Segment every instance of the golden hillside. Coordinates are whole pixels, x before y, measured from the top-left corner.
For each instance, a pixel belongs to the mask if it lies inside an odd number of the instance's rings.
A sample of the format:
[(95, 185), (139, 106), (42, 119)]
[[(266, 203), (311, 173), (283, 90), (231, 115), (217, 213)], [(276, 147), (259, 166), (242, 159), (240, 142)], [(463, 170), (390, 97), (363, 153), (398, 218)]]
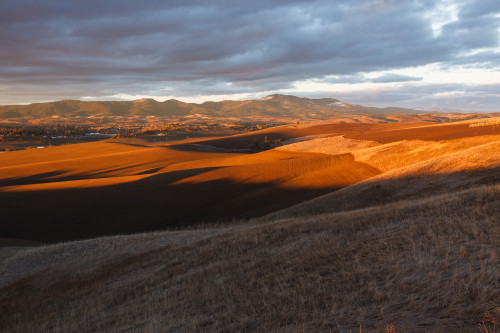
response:
[[(0, 247), (0, 331), (19, 332), (44, 331), (188, 331), (211, 332), (242, 331), (268, 332), (310, 331), (415, 332), (480, 332), (479, 327), (491, 327), (500, 320), (500, 128), (490, 125), (470, 128), (469, 123), (447, 124), (326, 124), (283, 126), (233, 137), (155, 145), (125, 139), (0, 154), (0, 194), (2, 217)], [(248, 144), (264, 137), (282, 137), (281, 147), (249, 153)], [(65, 241), (86, 238), (90, 239), (38, 246), (35, 241)]]

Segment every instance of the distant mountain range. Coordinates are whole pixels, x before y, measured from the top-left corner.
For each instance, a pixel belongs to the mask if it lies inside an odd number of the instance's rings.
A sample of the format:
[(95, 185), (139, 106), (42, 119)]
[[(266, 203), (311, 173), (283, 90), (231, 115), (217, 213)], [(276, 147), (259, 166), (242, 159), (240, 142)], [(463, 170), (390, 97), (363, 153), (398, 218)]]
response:
[(140, 99), (133, 101), (89, 101), (67, 100), (26, 105), (8, 105), (0, 106), (0, 118), (6, 119), (13, 118), (31, 118), (35, 119), (51, 117), (69, 117), (73, 118), (100, 117), (160, 117), (181, 120), (223, 119), (292, 121), (297, 120), (322, 120), (341, 117), (366, 116), (381, 116), (389, 114), (416, 114), (425, 112), (417, 110), (393, 107), (383, 108), (367, 107), (359, 105), (345, 103), (333, 98), (310, 99), (287, 95), (275, 94), (260, 99), (239, 101), (228, 100), (219, 102), (206, 102), (201, 104), (187, 103), (173, 99), (161, 102), (151, 99)]

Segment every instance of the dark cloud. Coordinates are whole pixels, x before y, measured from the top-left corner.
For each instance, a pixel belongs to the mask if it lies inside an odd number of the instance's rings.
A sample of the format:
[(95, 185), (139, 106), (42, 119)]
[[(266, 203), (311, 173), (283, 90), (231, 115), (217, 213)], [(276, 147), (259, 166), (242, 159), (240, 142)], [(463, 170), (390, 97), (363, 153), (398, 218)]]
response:
[(482, 19), (486, 16), (494, 16), (500, 12), (500, 2), (496, 0), (472, 0), (470, 1), (466, 1), (461, 8), (459, 15), (464, 18)]
[[(432, 63), (492, 66), (500, 65), (498, 52), (481, 49), (497, 47), (500, 6), (497, 0), (467, 1), (461, 5), (457, 20), (444, 25), (440, 35), (434, 36), (428, 13), (439, 3), (432, 1), (361, 0), (345, 1), (266, 1), (258, 0), (245, 2), (228, 0), (202, 1), (186, 0), (182, 1), (82, 0), (57, 1), (53, 0), (3, 0), (0, 5), (0, 104), (19, 99), (24, 94), (29, 102), (43, 96), (52, 99), (87, 96), (107, 96), (120, 93), (141, 94), (163, 93), (166, 87), (171, 95), (184, 96), (242, 93), (252, 93), (291, 88), (294, 81), (312, 79), (335, 83), (368, 82), (361, 73), (398, 69)], [(400, 82), (418, 80), (419, 78), (387, 74), (370, 82)]]

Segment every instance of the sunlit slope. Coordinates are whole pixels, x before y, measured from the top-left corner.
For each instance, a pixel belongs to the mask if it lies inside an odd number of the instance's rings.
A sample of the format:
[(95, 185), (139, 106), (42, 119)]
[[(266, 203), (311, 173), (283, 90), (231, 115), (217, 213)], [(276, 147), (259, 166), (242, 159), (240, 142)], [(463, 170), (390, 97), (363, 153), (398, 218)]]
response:
[(353, 132), (347, 133), (346, 137), (352, 139), (376, 141), (382, 144), (404, 140), (415, 140), (438, 141), (480, 136), (489, 135), (500, 135), (500, 126), (495, 124), (483, 126), (475, 126), (469, 121), (452, 124), (413, 124), (406, 124), (406, 126), (391, 126), (392, 124), (377, 127), (373, 126), (363, 131)]
[(152, 147), (102, 142), (53, 148), (44, 151), (40, 150), (5, 154), (4, 159), (7, 165), (1, 168), (0, 195), (3, 217), (0, 229), (6, 237), (24, 238), (40, 240), (61, 240), (189, 225), (197, 223), (263, 215), (377, 175), (379, 171), (374, 167), (355, 161), (352, 155), (346, 154), (336, 156), (313, 153), (288, 152), (271, 150), (253, 154), (215, 153), (202, 152), (187, 145), (157, 146)]
[[(278, 150), (290, 152), (311, 152), (337, 155), (338, 154), (351, 153), (357, 161), (361, 161), (375, 167), (383, 172), (417, 163), (454, 152), (463, 151), (470, 148), (487, 144), (492, 144), (499, 141), (500, 137), (496, 135), (485, 135), (456, 139), (436, 141), (422, 140), (405, 140), (382, 144), (372, 141), (349, 139), (342, 136), (324, 137), (310, 137), (300, 138), (295, 142), (289, 143), (277, 148)], [(496, 155), (495, 147), (491, 147), (491, 152), (485, 155), (494, 159)]]
[(187, 161), (197, 161), (208, 159), (226, 158), (230, 156), (238, 156), (238, 154), (208, 153), (193, 151), (182, 151), (160, 146), (160, 147), (122, 143), (102, 142), (95, 142), (21, 151), (0, 154), (0, 185), (12, 185), (82, 179), (90, 179), (137, 175), (154, 173), (167, 166)]
[[(458, 179), (468, 179), (459, 186), (463, 186), (490, 181), (495, 178), (498, 157), (498, 126), (471, 127), (467, 124), (436, 125), (420, 124), (331, 124), (283, 126), (244, 135), (207, 140), (194, 140), (155, 146), (125, 140), (116, 142), (108, 141), (6, 153), (0, 155), (0, 197), (3, 216), (0, 228), (4, 236), (40, 240), (60, 240), (191, 225), (197, 223), (261, 216), (333, 191), (334, 203), (317, 204), (314, 209), (307, 208), (303, 212), (356, 208), (379, 203), (386, 196), (393, 199), (403, 199), (444, 190)], [(266, 151), (248, 150), (249, 144), (266, 137), (271, 140), (277, 134), (294, 143)], [(375, 181), (383, 180), (386, 185), (377, 187), (363, 181), (376, 176)], [(409, 180), (420, 176), (419, 185), (407, 186)], [(480, 176), (462, 176), (463, 172), (477, 172)], [(435, 179), (444, 179), (445, 186)], [(405, 135), (418, 139), (406, 140)]]
[(267, 223), (249, 221), (244, 225), (111, 237), (61, 244), (31, 250), (1, 262), (0, 287), (0, 330), (10, 332), (51, 331), (253, 331), (257, 332), (320, 331), (383, 331), (391, 323), (398, 332), (474, 332), (488, 310), (499, 304), (500, 187), (496, 185), (471, 188), (452, 193), (347, 212), (278, 220)]
[[(436, 126), (420, 124), (331, 124), (281, 127), (240, 136), (151, 147), (108, 143), (92, 146), (68, 146), (61, 150), (31, 151), (1, 156), (10, 173), (0, 186), (1, 236), (50, 241), (66, 240), (137, 231), (189, 226), (202, 222), (227, 222), (192, 229), (110, 237), (71, 242), (0, 256), (0, 331), (10, 331), (255, 331), (360, 331), (383, 331), (391, 323), (398, 332), (470, 332), (476, 330), (486, 311), (499, 306), (500, 192), (500, 137), (497, 126), (487, 126), (477, 131), (466, 123)], [(279, 132), (290, 140), (278, 149), (249, 153), (248, 144)], [(229, 221), (265, 215), (257, 219)], [(36, 170), (43, 165), (45, 177)], [(43, 163), (31, 165), (34, 157)]]
[[(254, 158), (249, 156), (247, 163), (213, 170), (178, 181), (176, 184), (187, 183), (199, 183), (221, 179), (226, 179), (241, 183), (268, 183), (274, 185), (292, 188), (339, 188), (379, 174), (377, 169), (362, 163), (356, 162), (351, 154), (334, 155), (312, 154), (303, 154), (294, 157), (291, 153), (285, 159), (258, 163), (251, 163)], [(274, 156), (274, 150), (255, 155), (260, 160), (259, 155)], [(284, 157), (279, 151), (278, 154)]]
[[(385, 172), (368, 180), (350, 186), (277, 213), (287, 215), (306, 215), (311, 213), (332, 212), (359, 208), (376, 205), (387, 202), (425, 197), (431, 194), (445, 193), (459, 189), (463, 189), (475, 185), (500, 183), (500, 136), (485, 136), (437, 141), (403, 141), (379, 145), (368, 148), (354, 149), (352, 153), (356, 160), (365, 163)], [(315, 150), (314, 142), (310, 142), (311, 150)]]
[(341, 123), (319, 122), (311, 124), (305, 124), (291, 125), (275, 127), (256, 132), (238, 135), (227, 138), (211, 139), (203, 141), (205, 144), (223, 148), (248, 148), (253, 146), (256, 142), (263, 143), (266, 138), (271, 142), (277, 140), (286, 144), (286, 141), (300, 138), (316, 136), (331, 137), (342, 136), (348, 139), (383, 144), (407, 140), (437, 141), (500, 134), (500, 125), (493, 125), (474, 127), (470, 127), (471, 121), (446, 124), (412, 123)]

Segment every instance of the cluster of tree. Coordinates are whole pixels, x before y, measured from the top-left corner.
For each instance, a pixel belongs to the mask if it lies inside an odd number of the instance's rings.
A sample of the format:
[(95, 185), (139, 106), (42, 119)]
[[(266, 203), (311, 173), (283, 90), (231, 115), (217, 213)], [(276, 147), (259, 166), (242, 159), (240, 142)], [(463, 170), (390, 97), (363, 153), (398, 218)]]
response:
[(36, 126), (8, 126), (0, 127), (0, 138), (6, 139), (11, 138), (35, 138), (47, 136), (75, 136), (84, 135), (92, 130), (87, 126), (79, 125), (75, 126), (63, 125), (38, 125)]
[(238, 131), (245, 132), (258, 130), (274, 126), (277, 124), (268, 123), (270, 124), (262, 123), (243, 123), (239, 124), (231, 123), (186, 123), (178, 122), (176, 123), (158, 123), (145, 125), (141, 128), (135, 131), (135, 135), (154, 135), (159, 133), (172, 132), (183, 132), (187, 133), (196, 132), (217, 132)]
[(280, 145), (281, 143), (281, 139), (279, 138), (277, 138), (269, 140), (267, 136), (265, 136), (263, 141), (262, 143), (257, 139), (254, 140), (254, 143), (252, 147), (254, 149), (267, 149), (276, 147)]
[(8, 141), (12, 139), (34, 139), (61, 138), (76, 138), (83, 137), (90, 133), (113, 134), (123, 129), (112, 126), (107, 127), (99, 126), (75, 125), (47, 124), (43, 124), (41, 125), (19, 126), (0, 126), (0, 141)]
[[(149, 123), (144, 124), (136, 123), (126, 124), (94, 125), (72, 124), (49, 124), (29, 125), (7, 126), (0, 126), (0, 141), (10, 141), (16, 139), (34, 139), (42, 142), (60, 139), (76, 139), (85, 137), (92, 133), (97, 133), (107, 135), (114, 135), (115, 138), (134, 137), (145, 135), (156, 135), (160, 134), (169, 135), (170, 132), (173, 135), (204, 132), (207, 133), (216, 133), (219, 135), (229, 135), (241, 132), (246, 132), (253, 131), (275, 126), (275, 124), (269, 123), (182, 123), (182, 122), (170, 123), (158, 122), (153, 124)], [(275, 140), (268, 140), (267, 136), (262, 144), (256, 143), (260, 147), (269, 147), (280, 143)]]

